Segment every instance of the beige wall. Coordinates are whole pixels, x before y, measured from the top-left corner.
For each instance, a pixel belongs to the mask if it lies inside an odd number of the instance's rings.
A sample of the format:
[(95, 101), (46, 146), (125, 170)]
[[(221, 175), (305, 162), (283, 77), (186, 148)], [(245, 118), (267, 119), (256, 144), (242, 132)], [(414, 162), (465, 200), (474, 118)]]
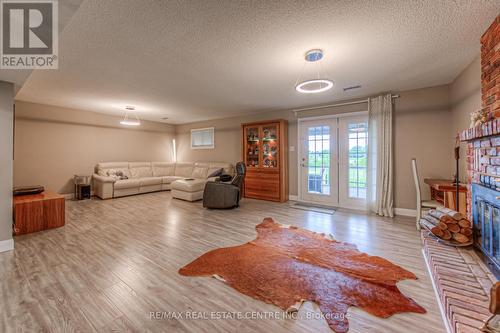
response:
[(97, 162), (118, 161), (171, 161), (173, 156), (172, 149), (172, 140), (175, 135), (175, 130), (172, 125), (143, 121), (139, 128), (126, 128), (119, 124), (120, 118), (97, 113), (74, 110), (44, 105), (21, 102), (16, 102), (14, 180), (14, 186), (31, 185), (42, 185), (49, 189), (62, 193), (73, 193), (72, 178), (74, 174), (91, 175)]
[[(16, 102), (16, 122), (14, 176), (14, 185), (41, 184), (62, 193), (71, 193), (71, 177), (77, 173), (90, 174), (95, 164), (100, 161), (172, 160), (172, 139), (176, 137), (177, 149), (177, 160), (182, 161), (212, 161), (235, 162), (241, 160), (241, 123), (275, 119), (286, 119), (289, 123), (289, 146), (295, 149), (289, 153), (289, 169), (290, 195), (297, 195), (297, 117), (290, 110), (259, 112), (249, 115), (175, 126), (145, 121), (139, 129), (125, 129), (118, 124), (119, 118), (101, 114), (20, 102)], [(395, 208), (415, 209), (415, 193), (410, 166), (411, 157), (417, 158), (421, 178), (451, 178), (454, 172), (453, 149), (455, 133), (468, 125), (468, 113), (480, 103), (480, 90), (477, 81), (479, 63), (477, 59), (450, 85), (398, 92), (402, 96), (395, 101), (394, 127)], [(191, 150), (190, 145), (190, 129), (215, 126), (215, 150)], [(366, 111), (366, 103), (348, 106), (303, 112), (298, 116), (305, 117), (361, 111)], [(424, 197), (429, 195), (427, 186), (422, 185)]]
[[(272, 112), (258, 113), (247, 116), (228, 118), (176, 126), (177, 158), (180, 161), (213, 161), (230, 162), (234, 163), (241, 160), (241, 123), (265, 120), (280, 119), (284, 119), (288, 120), (289, 131), (289, 141), (290, 145), (294, 145), (297, 140), (297, 122), (293, 114), (288, 111), (276, 111)], [(194, 128), (202, 128), (205, 127), (215, 127), (215, 149), (205, 150), (196, 150), (190, 148), (190, 130)], [(296, 153), (290, 153), (288, 160), (289, 165), (297, 165), (297, 158)], [(297, 182), (290, 181), (290, 194), (296, 194), (297, 190)], [(290, 179), (297, 179), (297, 172), (296, 168), (290, 168)]]
[[(451, 108), (452, 118), (452, 138), (461, 131), (469, 127), (470, 121), (470, 113), (481, 109), (481, 76), (480, 55), (475, 59), (473, 60), (453, 82), (450, 86)], [(466, 144), (462, 142), (461, 146), (460, 157), (460, 177), (462, 181), (466, 181), (466, 159), (465, 152)], [(452, 169), (455, 170), (455, 164), (453, 163)]]
[(12, 239), (12, 181), (13, 163), (12, 158), (13, 136), (13, 104), (14, 86), (10, 83), (0, 81), (0, 165), (0, 242)]
[[(433, 177), (451, 177), (451, 162), (441, 162), (448, 161), (452, 158), (452, 146), (450, 138), (451, 131), (449, 105), (449, 90), (447, 85), (429, 88), (400, 92), (401, 97), (395, 101), (395, 131), (395, 207), (414, 209), (416, 200), (414, 187), (411, 176), (410, 162), (412, 157), (416, 157), (420, 162), (422, 178)], [(289, 169), (290, 195), (297, 195), (297, 119), (292, 111), (275, 111), (252, 114), (247, 116), (221, 119), (177, 126), (176, 131), (178, 161), (211, 161), (216, 160), (233, 162), (241, 160), (241, 123), (248, 122), (281, 118), (289, 121), (289, 146), (294, 146), (294, 152), (289, 152)], [(215, 127), (215, 150), (190, 150), (190, 129), (204, 127)], [(359, 104), (334, 108), (311, 111), (300, 113), (300, 117), (306, 117), (368, 110), (366, 104)], [(429, 191), (423, 186), (424, 191)]]
[(423, 182), (424, 178), (452, 178), (451, 161), (453, 157), (453, 147), (452, 143), (449, 104), (449, 86), (444, 86), (433, 87), (401, 92), (401, 98), (397, 99), (395, 103), (394, 130), (394, 188), (395, 208), (416, 209), (416, 195), (414, 182), (411, 170), (411, 158), (417, 158), (422, 194), (425, 199), (430, 199), (430, 190)]

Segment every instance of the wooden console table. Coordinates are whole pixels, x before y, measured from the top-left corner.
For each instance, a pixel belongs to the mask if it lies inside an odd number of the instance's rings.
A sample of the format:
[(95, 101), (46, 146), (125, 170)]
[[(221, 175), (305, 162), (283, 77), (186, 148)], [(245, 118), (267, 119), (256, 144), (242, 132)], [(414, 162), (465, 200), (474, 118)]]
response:
[(45, 191), (39, 194), (16, 196), (13, 198), (14, 212), (14, 234), (18, 235), (30, 233), (63, 226), (65, 223), (65, 198), (57, 193), (50, 191)]
[[(437, 201), (442, 204), (446, 207), (451, 209), (456, 210), (456, 187), (454, 184), (453, 180), (437, 179), (424, 179), (424, 183), (428, 184), (431, 192), (431, 199)], [(462, 214), (466, 215), (466, 203), (467, 187), (463, 184), (459, 184), (459, 209)]]

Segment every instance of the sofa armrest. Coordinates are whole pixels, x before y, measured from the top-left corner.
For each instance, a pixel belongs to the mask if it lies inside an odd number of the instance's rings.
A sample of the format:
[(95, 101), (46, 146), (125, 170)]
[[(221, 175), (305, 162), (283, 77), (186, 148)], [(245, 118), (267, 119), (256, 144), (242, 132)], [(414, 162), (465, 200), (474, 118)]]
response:
[(99, 174), (94, 174), (93, 177), (94, 180), (103, 183), (115, 183), (116, 181), (116, 179), (112, 177), (108, 177), (97, 175)]
[(95, 174), (93, 175), (94, 193), (98, 198), (105, 199), (113, 198), (114, 192), (114, 184), (116, 181), (114, 178), (110, 177), (106, 177)]

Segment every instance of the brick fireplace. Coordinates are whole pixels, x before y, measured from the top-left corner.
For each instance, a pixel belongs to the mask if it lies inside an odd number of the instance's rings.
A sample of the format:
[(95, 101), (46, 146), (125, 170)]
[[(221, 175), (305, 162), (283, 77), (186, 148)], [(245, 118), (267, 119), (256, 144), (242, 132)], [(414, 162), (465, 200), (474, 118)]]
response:
[[(485, 123), (465, 130), (460, 133), (460, 140), (467, 144), (466, 156), (468, 193), (467, 198), (467, 211), (469, 219), (474, 221), (475, 235), (475, 246), (488, 257), (493, 252), (488, 250), (490, 246), (483, 236), (491, 236), (494, 230), (500, 230), (500, 207), (500, 16), (498, 16), (481, 38), (481, 86), (482, 108), (490, 120)], [(485, 221), (493, 224), (492, 228), (488, 223), (488, 229), (483, 230)], [(488, 196), (488, 200), (483, 199)]]
[(483, 325), (490, 315), (488, 307), (489, 303), (489, 289), (497, 280), (494, 274), (500, 273), (500, 15), (495, 20), (481, 38), (481, 66), (482, 108), (489, 121), (462, 131), (459, 135), (460, 141), (467, 146), (466, 152), (467, 174), (467, 215), (474, 225), (474, 248), (451, 247), (440, 243), (426, 232), (422, 232), (425, 259), (428, 266), (439, 302), (441, 312), (448, 332), (459, 333), (480, 333)]
[(481, 38), (481, 67), (482, 107), (489, 115), (491, 120), (486, 123), (464, 130), (460, 135), (460, 140), (467, 143), (467, 154), (466, 158), (467, 166), (467, 181), (469, 188), (467, 202), (468, 212), (469, 218), (472, 218), (472, 197), (471, 184), (476, 183), (481, 184), (489, 188), (500, 189), (500, 72), (500, 16), (498, 16)]

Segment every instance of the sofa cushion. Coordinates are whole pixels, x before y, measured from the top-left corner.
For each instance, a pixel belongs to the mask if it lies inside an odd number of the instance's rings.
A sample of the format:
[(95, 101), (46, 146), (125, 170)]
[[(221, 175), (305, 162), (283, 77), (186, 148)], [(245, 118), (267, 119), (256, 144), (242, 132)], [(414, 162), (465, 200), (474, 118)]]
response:
[(233, 175), (234, 173), (234, 169), (232, 164), (231, 163), (219, 162), (210, 162), (209, 165), (208, 173), (206, 174), (210, 175), (211, 174), (218, 169), (222, 168), (223, 169), (223, 173), (226, 174)]
[(206, 183), (206, 180), (202, 179), (186, 180), (182, 179), (183, 180), (178, 180), (174, 181), (171, 185), (173, 190), (181, 191), (186, 192), (194, 192), (203, 191)]
[(163, 185), (164, 184), (170, 184), (175, 181), (178, 180), (183, 179), (186, 177), (170, 176), (165, 176), (161, 177)]
[(114, 188), (117, 189), (122, 189), (138, 187), (140, 186), (140, 180), (138, 179), (127, 179), (123, 180), (117, 180), (114, 185)]
[(177, 162), (175, 168), (175, 176), (184, 177), (184, 178), (188, 178), (192, 176), (193, 169), (194, 167), (194, 163), (186, 162)]
[(224, 168), (223, 170), (223, 168), (219, 168), (217, 169), (211, 173), (207, 175), (207, 178), (215, 178), (221, 176), (223, 173)]
[(121, 172), (124, 176), (130, 178), (131, 176), (129, 170), (129, 163), (127, 162), (105, 162), (103, 163), (98, 163), (96, 167), (96, 173), (101, 176), (108, 177), (112, 177), (116, 179), (118, 179), (121, 177), (117, 177), (116, 174)]
[(130, 178), (130, 174), (129, 169), (109, 169), (105, 170), (108, 177), (110, 177), (116, 180), (122, 179), (126, 179)]
[(207, 178), (209, 165), (208, 163), (195, 163), (191, 177), (194, 178), (203, 179)]
[(150, 162), (131, 162), (130, 164), (129, 162), (129, 166), (131, 177), (132, 178), (138, 178), (153, 177), (153, 174)]
[(152, 166), (153, 176), (155, 177), (174, 176), (175, 172), (175, 162), (152, 162)]
[(160, 177), (147, 177), (143, 178), (138, 178), (140, 186), (158, 185), (162, 184), (162, 178)]

